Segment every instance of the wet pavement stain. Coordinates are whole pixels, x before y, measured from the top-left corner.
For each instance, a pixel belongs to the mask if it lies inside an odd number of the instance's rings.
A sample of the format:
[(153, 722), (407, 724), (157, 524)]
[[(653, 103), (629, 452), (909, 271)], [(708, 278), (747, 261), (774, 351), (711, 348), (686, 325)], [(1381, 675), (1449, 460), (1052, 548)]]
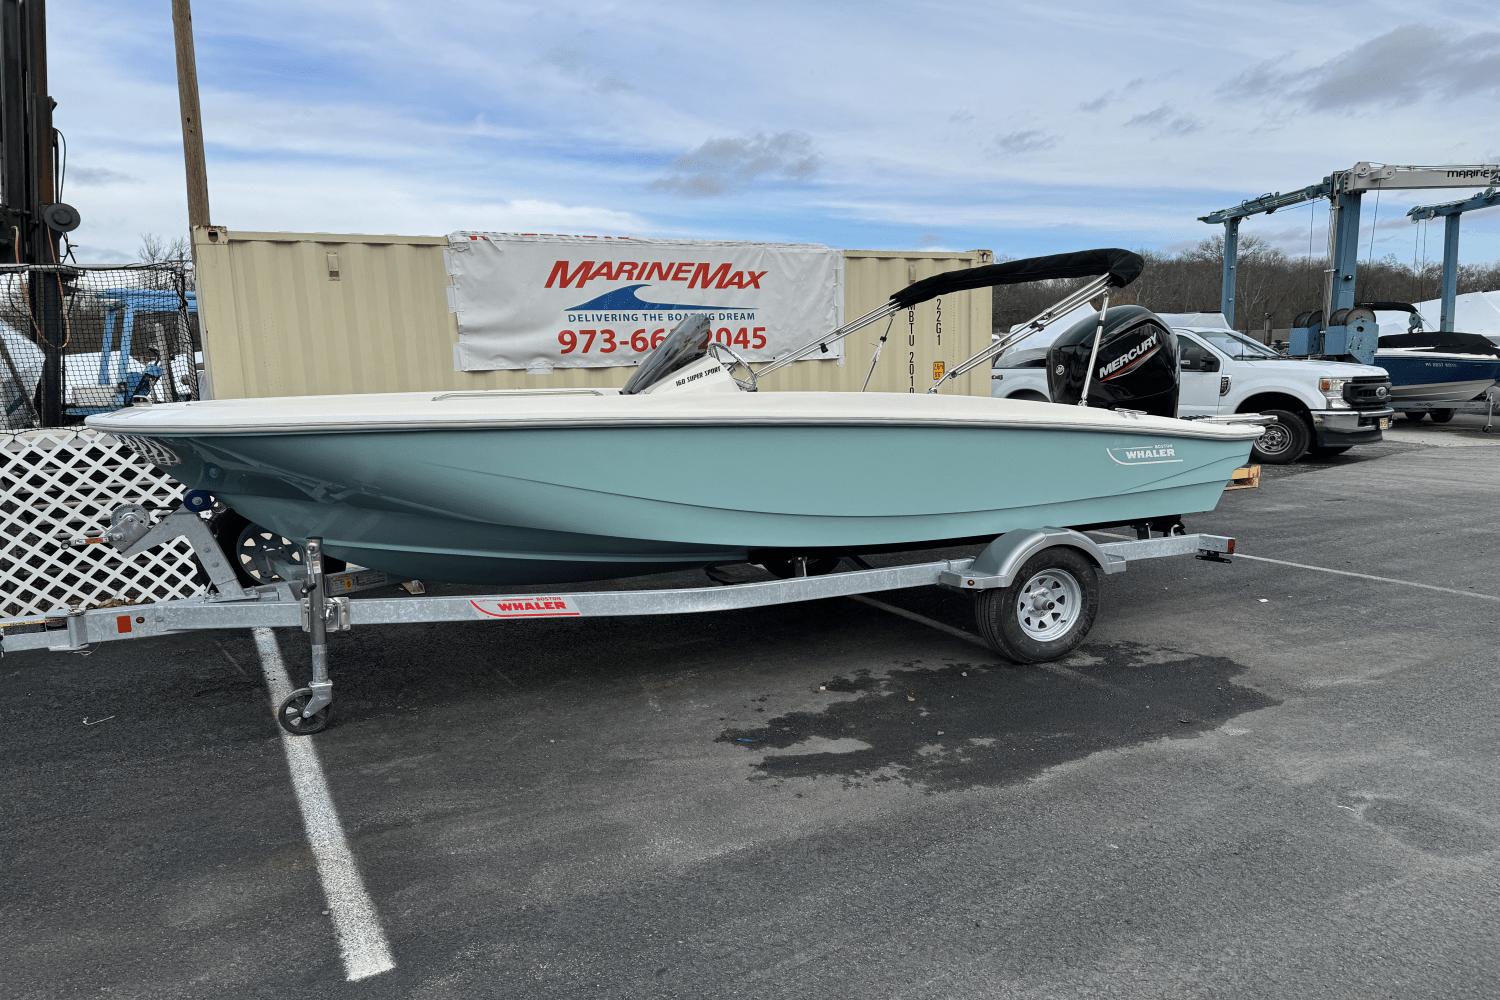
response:
[[(1052, 669), (997, 663), (946, 662), (937, 669), (914, 663), (877, 677), (865, 671), (825, 682), (827, 692), (857, 695), (816, 712), (798, 712), (772, 718), (762, 727), (726, 729), (717, 739), (763, 757), (753, 765), (756, 778), (838, 778), (848, 786), (895, 780), (933, 792), (1017, 783), (1059, 763), (1160, 738), (1196, 735), (1242, 713), (1280, 704), (1275, 699), (1233, 682), (1247, 668), (1228, 658), (1197, 656), (1129, 643), (1087, 646)], [(843, 752), (817, 752), (828, 741), (838, 741)]]
[(1424, 803), (1362, 794), (1340, 796), (1339, 806), (1410, 846), (1438, 856), (1461, 858), (1488, 852), (1500, 844), (1500, 832), (1473, 817)]

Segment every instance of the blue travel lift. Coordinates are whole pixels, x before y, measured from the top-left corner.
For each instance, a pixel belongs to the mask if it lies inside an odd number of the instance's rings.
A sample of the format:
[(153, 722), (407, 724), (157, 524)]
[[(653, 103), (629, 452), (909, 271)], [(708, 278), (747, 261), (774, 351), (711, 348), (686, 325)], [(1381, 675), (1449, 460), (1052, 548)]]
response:
[[(1500, 186), (1500, 164), (1429, 166), (1390, 165), (1361, 162), (1348, 169), (1332, 173), (1317, 184), (1285, 193), (1270, 193), (1200, 217), (1201, 222), (1224, 225), (1221, 311), (1233, 325), (1239, 224), (1245, 218), (1324, 198), (1330, 202), (1330, 260), (1322, 310), (1302, 314), (1290, 332), (1289, 356), (1350, 356), (1366, 364), (1373, 362), (1379, 331), (1370, 310), (1356, 310), (1355, 284), (1362, 195), (1371, 190)], [(1456, 255), (1456, 215), (1450, 218)], [(1456, 258), (1453, 264), (1456, 283)]]
[[(134, 399), (149, 395), (156, 381), (166, 373), (170, 381), (171, 357), (136, 368), (132, 367), (132, 347), (138, 321), (152, 315), (166, 313), (177, 317), (185, 305), (188, 315), (197, 313), (195, 292), (190, 291), (114, 288), (99, 293), (105, 304), (104, 333), (95, 385), (107, 388), (90, 399), (74, 402), (66, 407), (67, 416), (77, 418), (117, 410), (127, 405)], [(116, 341), (117, 319), (119, 335)], [(189, 365), (194, 362), (189, 354)]]
[[(1440, 332), (1454, 332), (1458, 273), (1458, 252), (1461, 215), (1467, 212), (1500, 206), (1500, 189), (1492, 187), (1485, 191), (1462, 200), (1413, 208), (1407, 213), (1414, 223), (1441, 217), (1445, 219), (1441, 287)], [(1500, 178), (1491, 178), (1491, 184), (1500, 183)]]

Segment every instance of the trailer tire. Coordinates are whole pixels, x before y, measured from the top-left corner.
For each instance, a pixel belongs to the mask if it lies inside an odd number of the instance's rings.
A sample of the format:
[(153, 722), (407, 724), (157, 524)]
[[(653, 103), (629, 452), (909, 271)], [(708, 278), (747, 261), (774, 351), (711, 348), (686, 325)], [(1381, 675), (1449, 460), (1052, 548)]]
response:
[(981, 636), (992, 649), (1013, 662), (1024, 664), (1055, 660), (1074, 650), (1088, 634), (1097, 616), (1100, 592), (1098, 567), (1089, 557), (1068, 546), (1054, 546), (1029, 558), (1009, 586), (983, 591), (975, 596), (976, 623)]
[(1455, 417), (1456, 410), (1449, 408), (1430, 410), (1430, 416), (1433, 422), (1439, 424), (1445, 424), (1449, 422)]
[(311, 687), (296, 690), (281, 703), (277, 711), (277, 721), (283, 730), (294, 736), (307, 736), (322, 732), (331, 723), (333, 704), (327, 704), (311, 717), (305, 718), (301, 714), (314, 695)]
[(1312, 431), (1307, 421), (1301, 414), (1285, 409), (1268, 408), (1261, 410), (1262, 415), (1274, 418), (1273, 422), (1264, 428), (1261, 437), (1252, 445), (1252, 459), (1263, 464), (1278, 465), (1292, 464), (1305, 455), (1312, 441)]
[(1407, 422), (1418, 423), (1422, 421), (1427, 414), (1426, 411), (1418, 410), (1405, 411), (1401, 414)]

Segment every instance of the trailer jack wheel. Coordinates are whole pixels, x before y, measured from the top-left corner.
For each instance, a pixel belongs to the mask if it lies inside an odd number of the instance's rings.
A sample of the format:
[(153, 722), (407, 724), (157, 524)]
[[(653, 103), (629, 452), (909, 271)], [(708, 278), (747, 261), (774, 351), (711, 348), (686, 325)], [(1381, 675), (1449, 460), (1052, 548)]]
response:
[(1090, 558), (1072, 548), (1056, 546), (1028, 558), (1009, 586), (983, 591), (975, 596), (976, 623), (983, 639), (998, 653), (1016, 663), (1037, 663), (1058, 659), (1075, 649), (1087, 635), (1097, 615), (1099, 599), (1098, 568)]
[(311, 688), (303, 688), (292, 693), (281, 705), (277, 713), (277, 721), (284, 730), (293, 735), (310, 735), (323, 731), (331, 720), (332, 704), (327, 704), (310, 716), (304, 716), (304, 711), (315, 695)]

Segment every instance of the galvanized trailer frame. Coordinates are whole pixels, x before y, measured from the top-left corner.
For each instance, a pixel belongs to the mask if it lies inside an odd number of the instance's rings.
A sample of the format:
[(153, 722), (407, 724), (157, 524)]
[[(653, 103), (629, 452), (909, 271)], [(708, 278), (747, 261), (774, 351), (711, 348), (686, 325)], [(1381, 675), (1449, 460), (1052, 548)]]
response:
[[(328, 661), (328, 634), (368, 625), (679, 614), (742, 609), (927, 586), (983, 593), (1013, 587), (1026, 563), (1041, 553), (1065, 549), (1080, 554), (1102, 574), (1122, 573), (1132, 561), (1186, 555), (1225, 563), (1235, 550), (1235, 539), (1219, 535), (1178, 533), (1153, 536), (1149, 527), (1137, 527), (1138, 539), (1101, 543), (1078, 530), (1047, 527), (1013, 531), (997, 537), (973, 559), (952, 559), (702, 587), (642, 590), (351, 598), (354, 593), (394, 582), (386, 574), (367, 570), (325, 573), (321, 539), (307, 539), (303, 564), (282, 563), (283, 575), (302, 574), (291, 581), (244, 588), (200, 515), (201, 508), (189, 494), (188, 502), (153, 523), (145, 509), (130, 505), (115, 511), (110, 530), (100, 537), (75, 540), (77, 544), (108, 544), (129, 555), (180, 536), (188, 538), (212, 584), (204, 595), (135, 606), (60, 611), (40, 617), (0, 620), (0, 654), (22, 650), (85, 651), (97, 643), (224, 628), (299, 628), (309, 634), (312, 678), (308, 686), (293, 693), (278, 710), (277, 720), (287, 731), (304, 736), (327, 726), (333, 688)], [(1018, 596), (1022, 609), (1048, 610), (1051, 591), (1034, 587)], [(1075, 646), (1092, 622), (1086, 619), (1070, 638)], [(1013, 658), (1029, 658), (991, 641), (998, 651)]]
[(1454, 413), (1479, 414), (1486, 416), (1486, 423), (1482, 429), (1484, 433), (1493, 433), (1495, 411), (1500, 405), (1500, 387), (1492, 387), (1477, 399), (1462, 403), (1444, 402), (1426, 402), (1392, 401), (1391, 405), (1394, 410), (1404, 413), (1427, 413), (1435, 411), (1450, 411)]

